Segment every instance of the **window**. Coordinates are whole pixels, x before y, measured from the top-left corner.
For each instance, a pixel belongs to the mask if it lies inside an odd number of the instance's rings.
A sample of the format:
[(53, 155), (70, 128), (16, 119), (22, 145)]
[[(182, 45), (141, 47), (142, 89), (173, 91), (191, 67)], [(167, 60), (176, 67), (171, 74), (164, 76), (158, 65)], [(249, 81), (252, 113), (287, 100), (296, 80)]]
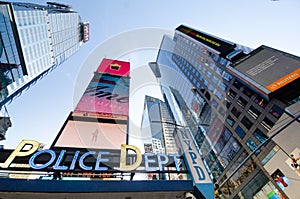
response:
[(228, 96), (232, 98), (233, 99), (234, 99), (236, 95), (236, 91), (235, 93), (232, 89), (229, 89), (228, 94)]
[(274, 117), (278, 119), (283, 113), (284, 111), (276, 105), (272, 105), (274, 106), (270, 109), (269, 113), (271, 113)]
[(239, 126), (237, 126), (237, 129), (236, 127), (235, 131), (240, 138), (243, 139), (244, 138), (246, 134), (244, 130)]
[(270, 129), (272, 128), (274, 124), (271, 120), (266, 117), (265, 119), (264, 117), (264, 119), (261, 123), (262, 126), (268, 130), (272, 130)]
[(251, 98), (251, 97), (254, 93), (249, 89), (248, 88), (244, 88), (243, 93), (250, 98)]
[(254, 102), (263, 108), (265, 108), (268, 103), (266, 100), (259, 96), (255, 94), (255, 97)]
[(213, 76), (212, 81), (217, 85), (218, 84), (219, 80), (216, 76)]
[(225, 72), (224, 71), (223, 78), (224, 79), (229, 82), (231, 81), (232, 77), (229, 73)]
[(224, 118), (226, 112), (225, 111), (223, 107), (222, 109), (221, 105), (218, 111)]
[(221, 82), (219, 85), (219, 86), (221, 89), (221, 90), (225, 91), (227, 87), (227, 85), (226, 84)]
[(241, 81), (236, 80), (233, 82), (233, 86), (234, 86), (238, 89), (242, 88), (240, 87), (244, 85), (240, 82)]
[[(246, 144), (252, 152), (258, 147), (256, 143), (250, 138), (249, 138), (246, 143)], [(261, 149), (260, 149), (256, 151), (255, 154), (258, 155), (261, 151)]]
[(241, 119), (241, 123), (249, 130), (252, 126), (253, 124), (245, 115), (242, 120)]
[(239, 110), (235, 107), (233, 107), (231, 111), (233, 115), (237, 118), (240, 116), (241, 112), (240, 110)]
[(221, 100), (223, 96), (222, 97), (221, 91), (220, 93), (217, 89), (215, 95), (217, 96), (219, 100)]
[(240, 106), (244, 108), (247, 104), (247, 100), (246, 100), (241, 97), (239, 97), (237, 101), (237, 102)]
[(214, 90), (214, 86), (210, 84), (208, 87), (208, 90), (213, 92)]
[(265, 142), (268, 138), (268, 136), (263, 133), (260, 129), (256, 129), (253, 134), (254, 137), (261, 143)]
[(222, 76), (223, 70), (218, 67), (217, 67), (216, 71), (218, 75), (219, 74), (221, 76)]
[(230, 107), (231, 103), (228, 99), (225, 98), (225, 101), (224, 99), (223, 103), (228, 109)]
[(253, 117), (255, 119), (257, 119), (259, 117), (260, 113), (260, 111), (258, 111), (254, 106), (253, 108), (252, 104), (248, 110), (249, 115)]
[(231, 126), (233, 126), (235, 123), (234, 119), (229, 115), (228, 116), (226, 119), (226, 122)]

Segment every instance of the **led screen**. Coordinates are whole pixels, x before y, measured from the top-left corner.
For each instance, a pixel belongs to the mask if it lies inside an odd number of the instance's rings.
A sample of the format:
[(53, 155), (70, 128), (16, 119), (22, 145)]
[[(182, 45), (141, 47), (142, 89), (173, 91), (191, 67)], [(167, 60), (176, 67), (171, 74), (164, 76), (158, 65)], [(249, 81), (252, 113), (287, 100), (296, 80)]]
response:
[(56, 141), (53, 147), (63, 147), (82, 148), (105, 149), (120, 149), (122, 144), (126, 144), (126, 139), (127, 125), (125, 124), (100, 123), (96, 122), (79, 121), (69, 120)]

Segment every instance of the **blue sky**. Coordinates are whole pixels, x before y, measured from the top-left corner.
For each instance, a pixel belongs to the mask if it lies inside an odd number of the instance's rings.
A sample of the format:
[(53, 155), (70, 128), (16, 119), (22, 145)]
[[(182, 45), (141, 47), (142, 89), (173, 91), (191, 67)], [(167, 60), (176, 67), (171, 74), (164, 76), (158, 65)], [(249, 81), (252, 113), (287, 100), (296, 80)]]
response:
[[(175, 0), (166, 0), (162, 1), (156, 0), (149, 1), (131, 0), (88, 0), (82, 1), (76, 0), (65, 0), (60, 2), (73, 5), (73, 9), (79, 12), (83, 21), (90, 21), (90, 41), (84, 44), (76, 54), (12, 102), (7, 108), (13, 124), (7, 133), (7, 140), (0, 143), (5, 145), (5, 148), (15, 148), (22, 139), (33, 139), (47, 144), (52, 142), (67, 117), (74, 107), (74, 94), (79, 92), (75, 85), (88, 83), (90, 77), (88, 76), (86, 81), (81, 82), (84, 65), (90, 55), (98, 46), (120, 34), (137, 29), (152, 28), (158, 28), (166, 30), (174, 30), (179, 24), (184, 24), (233, 42), (255, 48), (263, 44), (295, 55), (300, 56), (300, 28), (299, 24), (300, 14), (300, 0), (282, 0), (278, 1), (264, 0), (229, 0), (225, 1), (213, 0), (189, 0), (185, 1)], [(125, 59), (139, 59), (139, 63), (154, 61), (154, 56), (150, 57), (148, 61), (144, 55), (134, 54), (127, 54)], [(24, 1), (44, 4), (46, 1), (37, 0), (33, 1)], [(140, 111), (132, 117), (141, 118)], [(141, 69), (141, 76), (148, 75)], [(120, 48), (117, 44), (113, 48)], [(81, 75), (81, 79), (77, 77)]]

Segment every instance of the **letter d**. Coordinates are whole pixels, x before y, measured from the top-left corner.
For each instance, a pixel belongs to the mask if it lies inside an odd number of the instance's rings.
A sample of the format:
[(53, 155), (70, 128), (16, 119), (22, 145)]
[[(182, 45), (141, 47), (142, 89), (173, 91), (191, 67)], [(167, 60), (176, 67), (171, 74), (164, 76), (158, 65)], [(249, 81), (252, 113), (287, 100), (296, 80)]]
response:
[[(2, 168), (8, 168), (14, 159), (14, 158), (18, 156), (21, 157), (27, 156), (33, 153), (37, 150), (39, 146), (39, 142), (32, 140), (22, 140), (21, 142), (4, 163), (2, 166)], [(30, 145), (32, 146), (31, 149), (30, 149), (26, 151), (21, 151), (26, 145)]]
[[(121, 147), (120, 164), (120, 170), (123, 171), (130, 171), (135, 169), (140, 166), (140, 165), (142, 161), (142, 157), (141, 152), (138, 148), (138, 147), (130, 145), (122, 144), (121, 143)], [(136, 154), (137, 157), (136, 162), (131, 165), (126, 165), (126, 159), (127, 149), (129, 149), (133, 150)]]

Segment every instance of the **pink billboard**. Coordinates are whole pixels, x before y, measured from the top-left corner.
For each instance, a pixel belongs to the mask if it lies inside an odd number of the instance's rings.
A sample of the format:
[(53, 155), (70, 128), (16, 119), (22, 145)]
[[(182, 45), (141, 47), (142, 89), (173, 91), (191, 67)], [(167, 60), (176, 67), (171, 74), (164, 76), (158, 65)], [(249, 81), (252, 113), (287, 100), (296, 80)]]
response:
[(84, 94), (76, 107), (73, 116), (84, 116), (100, 118), (118, 119), (127, 120), (128, 115), (129, 101), (129, 85), (130, 63), (122, 61), (109, 59), (104, 58), (97, 69), (97, 71), (94, 76), (87, 88)]
[(129, 76), (130, 74), (130, 64), (131, 63), (122, 61), (109, 59), (104, 58), (100, 64), (96, 72), (99, 73), (107, 73), (120, 76)]

